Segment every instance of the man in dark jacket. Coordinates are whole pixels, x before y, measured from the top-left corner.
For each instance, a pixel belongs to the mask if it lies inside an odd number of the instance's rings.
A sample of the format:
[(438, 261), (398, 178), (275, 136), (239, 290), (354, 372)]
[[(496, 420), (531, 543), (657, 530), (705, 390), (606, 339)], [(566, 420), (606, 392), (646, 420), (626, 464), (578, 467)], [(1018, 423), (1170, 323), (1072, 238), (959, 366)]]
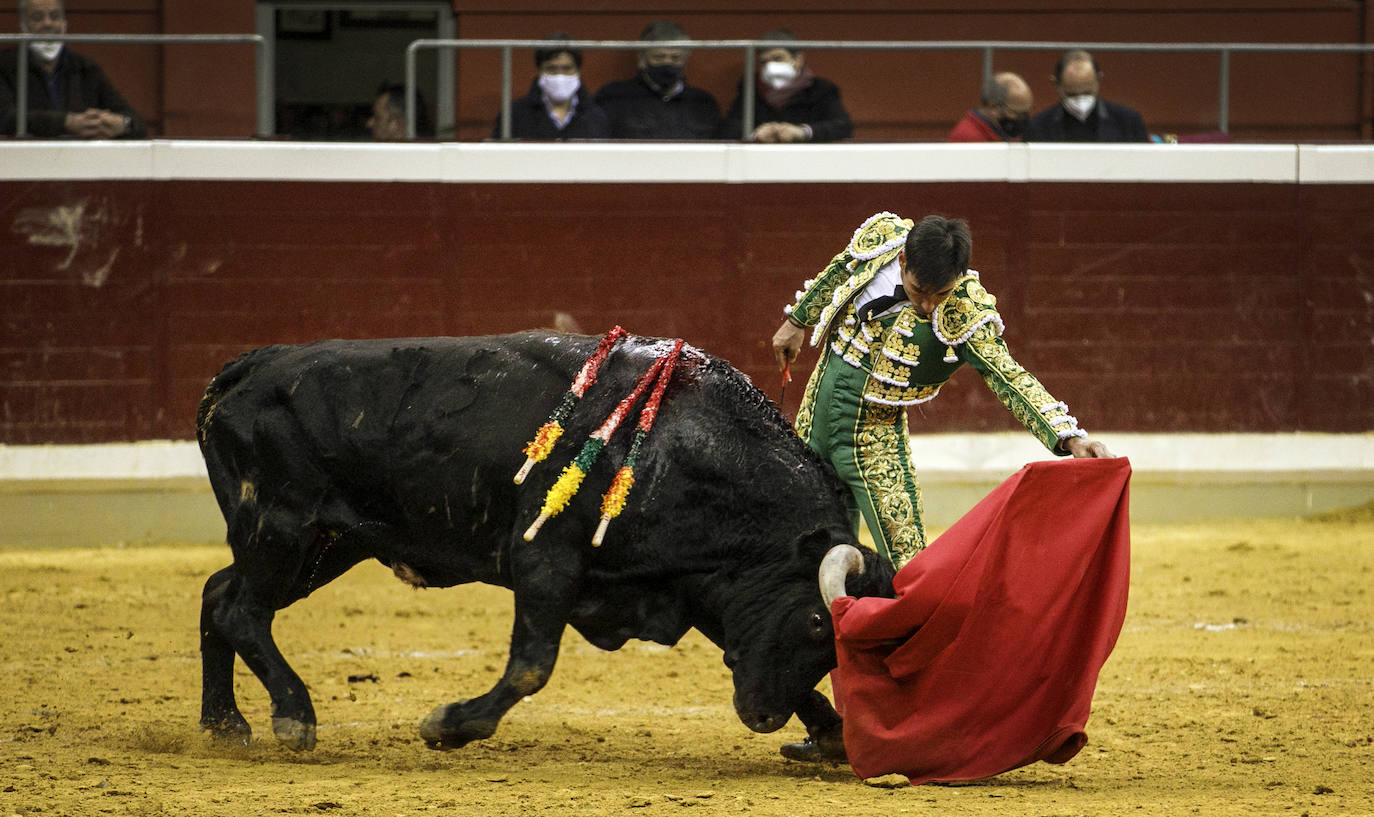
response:
[[(678, 47), (648, 47), (639, 53), (637, 75), (632, 78), (607, 84), (597, 92), (595, 99), (609, 117), (612, 137), (620, 139), (655, 139), (700, 140), (716, 138), (720, 122), (719, 104), (710, 93), (687, 84), (684, 76), (689, 50)], [(681, 27), (671, 21), (657, 21), (646, 28), (639, 38), (643, 42), (659, 42), (690, 39)]]
[[(754, 101), (754, 128), (747, 138), (751, 141), (767, 143), (802, 142), (829, 142), (850, 137), (853, 130), (850, 118), (840, 99), (840, 92), (834, 82), (813, 75), (800, 50), (784, 45), (763, 49), (757, 53), (756, 85)], [(741, 79), (741, 90), (727, 113), (720, 136), (727, 139), (742, 139), (743, 88)], [(795, 43), (798, 37), (787, 29), (775, 29), (762, 35), (761, 40)]]
[(1061, 102), (1032, 116), (1023, 141), (1030, 142), (1150, 142), (1149, 134), (1140, 114), (1127, 106), (1101, 99), (1098, 94), (1102, 74), (1089, 52), (1082, 50), (1072, 50), (1065, 53), (1057, 63), (1053, 80), (1059, 92)]
[[(605, 112), (593, 99), (581, 82), (582, 51), (558, 44), (572, 39), (568, 34), (552, 33), (544, 39), (551, 41), (548, 47), (536, 50), (534, 58), (538, 73), (525, 96), (511, 102), (511, 137), (517, 139), (543, 140), (604, 139), (610, 137), (610, 124)], [(491, 136), (501, 138), (501, 125), (499, 115)]]
[[(83, 138), (142, 138), (146, 136), (146, 126), (107, 78), (97, 63), (68, 49), (60, 42), (35, 41), (28, 43), (29, 53), (27, 84), (27, 133), (42, 137), (73, 136)], [(67, 26), (62, 0), (22, 0), (20, 4), (20, 32), (30, 34), (66, 34)], [(0, 53), (0, 135), (14, 135), (17, 124), (17, 52), (10, 49)]]

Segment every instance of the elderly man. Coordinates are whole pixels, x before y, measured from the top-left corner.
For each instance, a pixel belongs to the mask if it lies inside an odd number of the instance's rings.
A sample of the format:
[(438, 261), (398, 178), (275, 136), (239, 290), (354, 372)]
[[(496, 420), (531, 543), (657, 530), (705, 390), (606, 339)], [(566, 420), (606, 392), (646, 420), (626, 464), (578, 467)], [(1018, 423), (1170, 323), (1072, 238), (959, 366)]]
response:
[[(686, 48), (648, 46), (638, 54), (638, 73), (632, 78), (607, 84), (596, 93), (595, 100), (609, 117), (611, 137), (621, 139), (652, 139), (699, 140), (716, 138), (721, 118), (719, 106), (712, 94), (686, 83), (685, 70), (689, 54)], [(669, 20), (653, 22), (643, 31), (639, 39), (647, 43), (690, 39), (681, 27)]]
[[(141, 138), (146, 136), (145, 124), (113, 86), (97, 63), (66, 48), (62, 42), (36, 41), (28, 43), (29, 53), (27, 84), (27, 132), (44, 137), (72, 136), (82, 138)], [(63, 0), (21, 0), (19, 10), (21, 33), (59, 35), (68, 32)], [(0, 134), (15, 134), (17, 115), (17, 54), (13, 48), (0, 53)]]
[(1032, 116), (1028, 124), (1025, 141), (1058, 142), (1150, 142), (1149, 134), (1140, 114), (1127, 106), (1101, 99), (1098, 94), (1102, 75), (1090, 53), (1083, 50), (1072, 50), (1065, 53), (1058, 62), (1052, 78), (1058, 90), (1060, 102)]
[(999, 72), (983, 85), (979, 107), (970, 109), (952, 130), (946, 139), (951, 142), (992, 142), (1020, 140), (1025, 131), (1033, 101), (1032, 91), (1023, 78), (1013, 72)]

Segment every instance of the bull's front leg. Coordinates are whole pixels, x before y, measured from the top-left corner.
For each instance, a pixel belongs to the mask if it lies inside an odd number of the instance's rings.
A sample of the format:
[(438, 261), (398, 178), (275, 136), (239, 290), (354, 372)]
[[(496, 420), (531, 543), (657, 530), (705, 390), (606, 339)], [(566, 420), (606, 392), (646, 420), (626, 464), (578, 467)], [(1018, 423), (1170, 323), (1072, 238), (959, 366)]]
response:
[(843, 741), (843, 722), (828, 699), (819, 690), (812, 690), (795, 712), (807, 729), (809, 735), (803, 742), (782, 744), (780, 751), (783, 756), (793, 760), (813, 762), (848, 763)]
[[(566, 558), (554, 548), (550, 547), (524, 558), (517, 555), (513, 566), (514, 618), (510, 653), (504, 673), (492, 689), (479, 697), (443, 705), (435, 709), (420, 725), (420, 734), (430, 748), (456, 748), (492, 735), (504, 715), (521, 699), (542, 689), (551, 676), (558, 654), (560, 642), (575, 595), (580, 568), (580, 558)], [(541, 543), (536, 541), (533, 545), (523, 543), (515, 550), (536, 550)]]

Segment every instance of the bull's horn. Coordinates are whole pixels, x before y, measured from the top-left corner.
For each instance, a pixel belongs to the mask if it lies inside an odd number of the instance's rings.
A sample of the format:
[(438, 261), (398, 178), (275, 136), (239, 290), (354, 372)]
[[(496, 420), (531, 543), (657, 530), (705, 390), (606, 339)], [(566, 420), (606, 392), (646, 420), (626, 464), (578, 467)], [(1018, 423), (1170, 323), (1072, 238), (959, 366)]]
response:
[(823, 559), (818, 573), (820, 591), (827, 608), (830, 608), (836, 598), (847, 595), (845, 584), (847, 578), (861, 573), (863, 569), (863, 559), (859, 550), (851, 545), (843, 544), (832, 547)]

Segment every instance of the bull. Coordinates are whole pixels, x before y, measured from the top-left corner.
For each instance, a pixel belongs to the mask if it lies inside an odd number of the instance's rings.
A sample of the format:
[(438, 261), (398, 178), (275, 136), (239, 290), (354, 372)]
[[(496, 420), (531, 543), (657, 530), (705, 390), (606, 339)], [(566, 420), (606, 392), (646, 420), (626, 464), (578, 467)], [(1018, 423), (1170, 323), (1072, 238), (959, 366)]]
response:
[[(203, 680), (201, 726), (219, 737), (248, 742), (252, 730), (238, 709), (231, 678), (236, 657), (242, 658), (270, 695), (273, 733), (284, 745), (305, 751), (316, 744), (316, 715), (306, 686), (275, 645), (271, 630), (274, 614), (367, 559), (376, 559), (414, 586), (445, 587), (479, 581), (513, 590), (514, 622), (508, 659), (501, 678), (484, 695), (439, 706), (420, 724), (420, 735), (433, 748), (454, 748), (492, 735), (510, 707), (547, 684), (568, 624), (598, 648), (615, 651), (633, 637), (672, 646), (692, 627), (720, 647), (733, 677), (735, 711), (746, 727), (759, 732), (778, 730), (796, 713), (812, 734), (835, 733), (839, 716), (815, 686), (837, 663), (828, 601), (816, 579), (825, 560), (827, 594), (891, 595), (892, 567), (870, 550), (853, 548), (844, 486), (797, 436), (775, 406), (730, 364), (688, 346), (682, 353), (652, 431), (638, 453), (635, 489), (598, 548), (590, 544), (599, 516), (600, 490), (582, 490), (529, 542), (524, 537), (561, 468), (665, 348), (664, 341), (630, 337), (613, 350), (548, 458), (519, 487), (513, 482), (527, 441), (556, 405), (598, 342), (586, 336), (531, 332), (507, 336), (324, 342), (257, 349), (226, 365), (207, 388), (197, 414), (197, 434), (234, 560), (205, 581), (200, 623)], [(613, 436), (585, 478), (589, 486), (606, 486), (630, 443)]]

